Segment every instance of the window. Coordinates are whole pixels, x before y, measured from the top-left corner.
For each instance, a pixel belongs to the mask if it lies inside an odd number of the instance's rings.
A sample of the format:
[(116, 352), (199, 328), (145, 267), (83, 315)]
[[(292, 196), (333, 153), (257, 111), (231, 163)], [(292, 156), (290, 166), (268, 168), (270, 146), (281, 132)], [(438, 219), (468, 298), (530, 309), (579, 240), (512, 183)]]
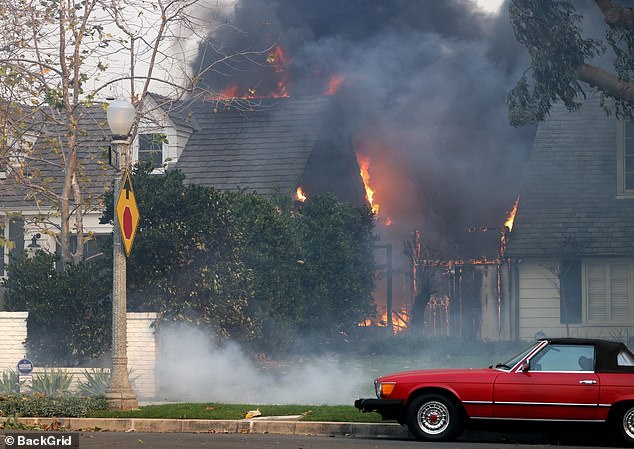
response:
[(596, 261), (586, 262), (584, 266), (584, 277), (585, 319), (586, 323), (608, 324), (621, 323), (625, 324), (631, 322), (632, 299), (634, 295), (633, 285), (634, 273), (634, 263), (625, 260), (606, 262)]
[[(112, 240), (112, 234), (96, 234), (94, 237), (84, 242), (84, 246), (83, 255), (84, 261), (94, 260), (95, 258), (103, 256), (103, 248), (105, 247), (106, 243)], [(77, 249), (77, 235), (70, 235), (70, 249), (71, 253), (75, 253)], [(61, 255), (61, 247), (56, 244), (56, 253), (58, 257)], [(61, 262), (58, 260), (56, 264), (57, 270), (60, 271), (63, 269)]]
[(618, 196), (634, 197), (634, 121), (620, 121), (617, 136), (617, 153), (618, 157), (617, 162), (618, 171), (617, 175), (618, 191)]
[(6, 264), (9, 260), (9, 254), (16, 256), (20, 254), (24, 251), (24, 221), (22, 217), (12, 217), (8, 220), (8, 224), (3, 231), (5, 237), (13, 243), (13, 247), (9, 249), (9, 247), (2, 247), (3, 251), (3, 257), (0, 269), (0, 276), (6, 276)]
[(634, 357), (630, 351), (626, 350), (622, 350), (617, 356), (617, 365), (620, 366), (634, 366)]
[(163, 143), (165, 143), (165, 135), (161, 133), (154, 133), (150, 134), (139, 134), (138, 143), (138, 161), (150, 161), (156, 169), (163, 166)]
[(531, 371), (594, 371), (594, 346), (590, 345), (572, 345), (550, 344), (543, 349), (531, 358)]

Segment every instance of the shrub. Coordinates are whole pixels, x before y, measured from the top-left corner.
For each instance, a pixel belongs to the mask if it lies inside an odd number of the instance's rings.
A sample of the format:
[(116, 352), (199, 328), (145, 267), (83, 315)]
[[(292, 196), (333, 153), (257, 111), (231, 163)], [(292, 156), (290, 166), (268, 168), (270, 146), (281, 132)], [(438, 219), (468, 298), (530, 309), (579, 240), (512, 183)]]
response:
[(0, 396), (0, 416), (39, 417), (84, 417), (89, 413), (107, 409), (107, 403), (104, 396), (100, 396), (85, 398), (81, 398), (69, 396), (57, 397), (50, 397), (38, 395), (18, 395)]
[(34, 376), (33, 380), (32, 391), (34, 393), (52, 397), (59, 397), (69, 395), (73, 377), (72, 374), (58, 370), (49, 371), (45, 370), (45, 371)]
[(108, 349), (111, 341), (111, 302), (108, 296), (112, 285), (110, 276), (96, 262), (85, 262), (75, 266), (68, 266), (64, 272), (56, 272), (55, 267), (55, 256), (39, 251), (33, 258), (25, 255), (11, 258), (7, 268), (7, 274), (5, 299), (7, 311), (29, 311), (27, 322), (28, 334), (26, 344), (30, 358), (38, 366), (76, 366), (88, 360), (98, 357)]
[(7, 370), (2, 372), (2, 376), (0, 378), (0, 394), (10, 394), (19, 392), (18, 375), (14, 370)]
[[(86, 380), (79, 380), (76, 386), (76, 394), (84, 397), (105, 395), (107, 389), (110, 383), (111, 377), (111, 371), (103, 368), (95, 368), (90, 372), (85, 369), (83, 373)], [(141, 376), (133, 375), (134, 371), (133, 369), (128, 369), (128, 377), (131, 387), (135, 389), (135, 382)]]
[(84, 371), (85, 380), (80, 380), (77, 384), (77, 394), (84, 397), (104, 395), (109, 384), (111, 376), (110, 371), (103, 368), (93, 369), (91, 373), (87, 370)]

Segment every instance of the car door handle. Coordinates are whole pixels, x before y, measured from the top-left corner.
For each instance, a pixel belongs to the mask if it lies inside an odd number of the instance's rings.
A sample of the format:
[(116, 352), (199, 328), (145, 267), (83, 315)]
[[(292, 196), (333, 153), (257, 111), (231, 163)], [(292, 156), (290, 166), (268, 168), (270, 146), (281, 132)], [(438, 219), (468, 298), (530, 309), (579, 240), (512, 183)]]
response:
[(595, 380), (581, 380), (580, 379), (579, 384), (595, 384), (598, 382)]

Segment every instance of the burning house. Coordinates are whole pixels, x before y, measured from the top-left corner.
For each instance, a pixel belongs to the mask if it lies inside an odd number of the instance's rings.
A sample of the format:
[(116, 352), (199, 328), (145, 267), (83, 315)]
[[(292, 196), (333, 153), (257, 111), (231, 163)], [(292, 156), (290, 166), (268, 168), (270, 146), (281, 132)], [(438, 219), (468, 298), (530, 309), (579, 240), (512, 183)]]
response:
[[(402, 330), (487, 339), (512, 338), (514, 309), (508, 302), (503, 236), (503, 222), (517, 195), (519, 175), (529, 149), (533, 131), (512, 129), (507, 123), (505, 97), (524, 67), (505, 13), (485, 14), (470, 2), (352, 2), (293, 0), (238, 0), (227, 7), (227, 25), (209, 31), (190, 67), (205, 69), (198, 85), (207, 95), (176, 102), (153, 94), (148, 101), (155, 112), (153, 120), (139, 128), (139, 139), (133, 145), (133, 157), (181, 169), (188, 182), (230, 190), (242, 188), (263, 194), (290, 193), (299, 201), (326, 191), (334, 191), (340, 199), (355, 203), (368, 202), (376, 213), (378, 278), (375, 299), (381, 313), (366, 323)], [(425, 291), (419, 275), (432, 270), (434, 284)], [(422, 315), (413, 309), (424, 305)]]
[[(218, 59), (216, 48), (262, 50), (262, 55), (236, 59), (209, 72), (200, 83), (224, 101), (260, 101), (260, 97), (286, 98), (317, 97), (333, 94), (343, 113), (337, 125), (351, 139), (367, 200), (377, 215), (378, 240), (375, 256), (378, 266), (375, 299), (380, 314), (360, 324), (410, 331), (490, 339), (509, 339), (511, 307), (506, 305), (504, 274), (506, 264), (500, 256), (503, 223), (517, 195), (519, 174), (532, 138), (531, 130), (513, 131), (507, 124), (504, 97), (517, 78), (514, 70), (519, 54), (506, 15), (485, 15), (464, 2), (441, 2), (415, 6), (395, 1), (343, 5), (339, 2), (277, 1), (238, 0), (228, 16), (233, 26), (211, 31), (208, 45), (202, 46), (192, 67), (205, 67)], [(439, 292), (429, 297), (419, 325), (412, 323), (414, 301), (421, 291), (416, 277), (423, 261), (437, 261)], [(196, 160), (184, 154), (178, 164), (184, 171), (195, 170)], [(421, 252), (412, 253), (417, 229)], [(479, 25), (470, 29), (457, 25), (463, 20)], [(468, 232), (476, 224), (489, 232)], [(302, 194), (311, 195), (307, 185), (301, 182)], [(404, 241), (411, 243), (405, 252)]]
[(186, 103), (186, 110), (196, 125), (174, 167), (185, 173), (187, 182), (228, 190), (245, 189), (268, 195), (273, 193), (294, 194), (299, 201), (324, 192), (333, 192), (342, 200), (361, 205), (365, 195), (353, 149), (344, 128), (338, 125), (342, 121), (341, 112), (334, 98), (329, 96), (313, 97), (288, 97), (259, 99), (249, 110), (223, 105), (214, 100), (203, 100)]

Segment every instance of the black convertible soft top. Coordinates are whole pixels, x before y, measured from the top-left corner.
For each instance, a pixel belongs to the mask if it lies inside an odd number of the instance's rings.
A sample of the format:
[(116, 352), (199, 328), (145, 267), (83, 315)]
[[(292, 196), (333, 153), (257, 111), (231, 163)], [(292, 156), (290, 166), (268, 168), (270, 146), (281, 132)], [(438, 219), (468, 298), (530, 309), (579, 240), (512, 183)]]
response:
[(634, 366), (620, 365), (617, 362), (617, 355), (625, 351), (634, 361), (634, 356), (625, 344), (621, 342), (611, 341), (600, 339), (566, 338), (546, 338), (540, 340), (546, 340), (551, 344), (561, 344), (594, 345), (595, 349), (595, 372), (612, 373), (634, 373)]

